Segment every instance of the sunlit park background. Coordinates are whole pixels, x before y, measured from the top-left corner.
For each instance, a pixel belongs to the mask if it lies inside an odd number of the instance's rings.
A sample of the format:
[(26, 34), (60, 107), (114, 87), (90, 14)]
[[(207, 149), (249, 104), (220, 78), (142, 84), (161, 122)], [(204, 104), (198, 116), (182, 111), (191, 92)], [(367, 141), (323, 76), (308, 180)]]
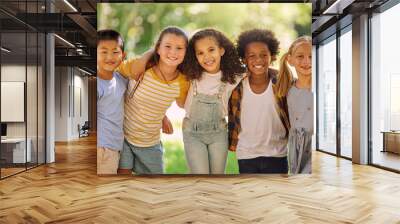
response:
[[(280, 55), (286, 52), (291, 43), (300, 35), (311, 35), (311, 3), (243, 3), (237, 4), (225, 3), (109, 3), (97, 4), (98, 29), (113, 29), (121, 33), (125, 40), (125, 48), (128, 58), (141, 54), (152, 47), (161, 30), (168, 26), (178, 26), (185, 30), (190, 36), (196, 31), (202, 28), (210, 27), (223, 31), (234, 43), (241, 32), (252, 28), (265, 28), (273, 31), (280, 42)], [(185, 112), (174, 104), (167, 110), (167, 115), (173, 123), (174, 129), (174, 134), (161, 136), (164, 148), (164, 158), (165, 174), (185, 174), (189, 172), (186, 161), (182, 138), (181, 125)], [(226, 170), (226, 174), (238, 174), (237, 160), (234, 153), (229, 152)], [(278, 64), (276, 61), (271, 67), (278, 68)]]

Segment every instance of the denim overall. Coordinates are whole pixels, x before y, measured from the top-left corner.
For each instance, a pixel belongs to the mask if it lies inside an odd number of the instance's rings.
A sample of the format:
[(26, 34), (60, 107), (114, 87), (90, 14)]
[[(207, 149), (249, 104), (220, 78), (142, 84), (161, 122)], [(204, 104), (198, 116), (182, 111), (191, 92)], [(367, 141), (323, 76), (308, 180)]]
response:
[(197, 85), (195, 80), (192, 84), (194, 93), (188, 116), (184, 119), (182, 127), (183, 131), (183, 138), (186, 157), (190, 170), (192, 174), (224, 174), (228, 150), (228, 141), (227, 124), (223, 116), (223, 111), (222, 96), (224, 92), (226, 84), (221, 82), (218, 93), (213, 95), (209, 95), (197, 93)]

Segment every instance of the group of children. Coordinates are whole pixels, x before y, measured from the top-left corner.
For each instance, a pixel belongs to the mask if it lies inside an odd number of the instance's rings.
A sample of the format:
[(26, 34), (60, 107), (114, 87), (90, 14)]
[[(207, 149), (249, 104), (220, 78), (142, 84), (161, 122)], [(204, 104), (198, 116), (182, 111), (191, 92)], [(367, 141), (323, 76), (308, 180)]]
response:
[[(177, 27), (167, 27), (161, 33), (154, 47), (139, 58), (126, 60), (123, 45), (123, 39), (116, 31), (108, 30), (98, 31), (97, 49), (98, 85), (98, 151), (97, 164), (98, 174), (134, 173), (143, 174), (163, 174), (163, 150), (160, 138), (160, 128), (166, 133), (172, 133), (172, 126), (165, 114), (167, 110), (174, 101), (187, 112), (182, 125), (183, 138), (186, 160), (192, 174), (224, 174), (228, 151), (236, 151), (240, 173), (311, 173), (311, 140), (313, 121), (313, 101), (311, 89), (311, 37), (302, 37), (297, 39), (282, 58), (279, 71), (269, 68), (279, 52), (279, 42), (271, 31), (258, 28), (240, 33), (236, 47), (221, 31), (213, 29), (204, 29), (197, 32), (189, 39), (183, 30)], [(288, 68), (288, 63), (294, 67), (297, 74), (296, 79)]]

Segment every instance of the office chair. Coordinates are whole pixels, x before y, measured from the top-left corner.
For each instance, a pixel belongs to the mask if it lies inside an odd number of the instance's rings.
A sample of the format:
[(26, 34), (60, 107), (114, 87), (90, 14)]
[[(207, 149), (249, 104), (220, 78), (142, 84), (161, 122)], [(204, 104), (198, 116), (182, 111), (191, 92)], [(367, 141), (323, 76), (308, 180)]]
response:
[(89, 121), (85, 121), (84, 125), (80, 127), (79, 123), (78, 126), (79, 138), (83, 137), (87, 137), (89, 135), (88, 130), (89, 132), (90, 126)]

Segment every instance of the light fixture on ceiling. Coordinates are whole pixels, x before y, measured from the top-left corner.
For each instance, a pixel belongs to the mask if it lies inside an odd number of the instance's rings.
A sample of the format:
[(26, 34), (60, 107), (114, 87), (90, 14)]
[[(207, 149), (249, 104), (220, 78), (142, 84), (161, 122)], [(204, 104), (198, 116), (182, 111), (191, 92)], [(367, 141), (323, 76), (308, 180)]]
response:
[(3, 51), (7, 53), (10, 53), (12, 51), (6, 48), (2, 47), (1, 46), (1, 51)]
[(85, 70), (78, 67), (77, 66), (78, 70), (79, 70), (84, 73), (90, 76), (93, 75), (91, 73)]
[(78, 48), (82, 48), (86, 47), (83, 43), (77, 42), (75, 42), (75, 46), (80, 47)]
[(69, 0), (64, 0), (64, 1), (73, 11), (78, 12), (78, 10), (69, 2), (67, 1)]
[(60, 36), (56, 34), (54, 34), (56, 37), (68, 45), (74, 48), (75, 48), (75, 45), (74, 45), (65, 39)]
[(337, 0), (326, 9), (324, 11), (322, 14), (325, 15), (337, 15), (342, 14), (344, 9), (354, 2), (356, 0)]

